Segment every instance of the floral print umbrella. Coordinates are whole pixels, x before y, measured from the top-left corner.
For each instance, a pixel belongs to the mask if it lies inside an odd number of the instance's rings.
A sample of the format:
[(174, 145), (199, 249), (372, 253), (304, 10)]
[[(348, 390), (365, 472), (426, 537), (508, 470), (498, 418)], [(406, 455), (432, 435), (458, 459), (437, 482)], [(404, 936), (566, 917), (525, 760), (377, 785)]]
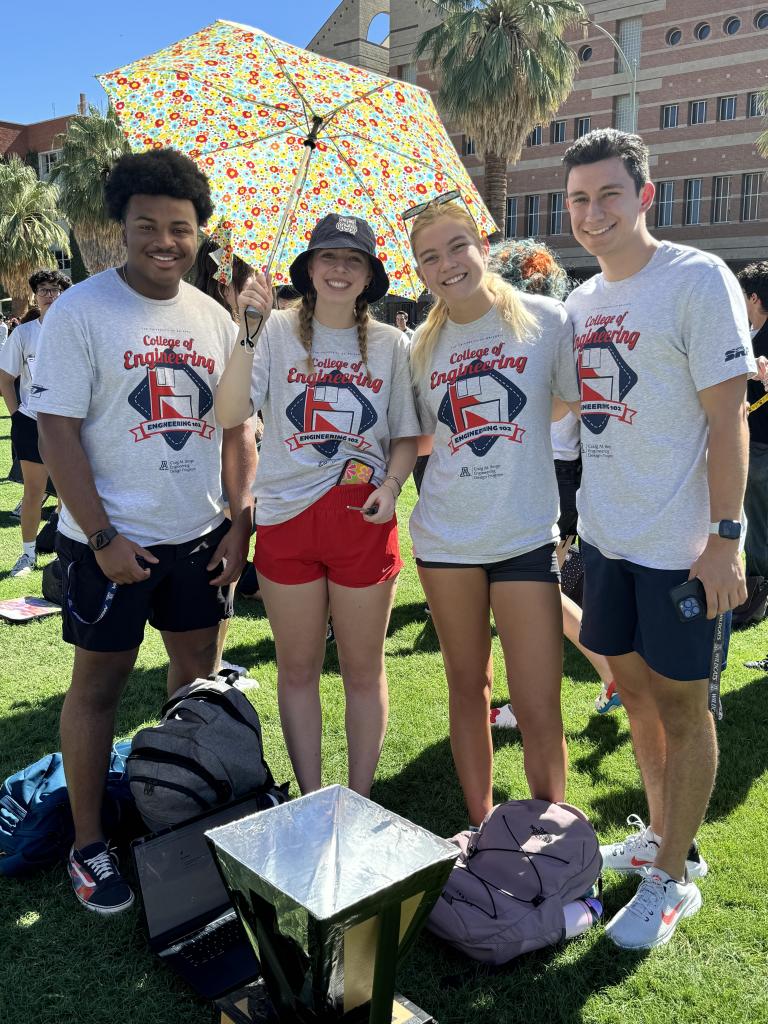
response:
[(225, 262), (235, 255), (259, 270), (271, 270), (275, 285), (289, 282), (288, 267), (305, 247), (317, 219), (334, 212), (366, 218), (377, 236), (378, 254), (390, 276), (392, 293), (415, 300), (424, 289), (415, 272), (402, 211), (445, 191), (457, 190), (484, 235), (497, 229), (457, 154), (426, 90), (297, 48), (247, 26), (217, 20), (213, 25), (156, 53), (98, 78), (114, 104), (129, 144), (136, 151), (170, 146), (190, 156), (209, 177), (216, 214), (207, 228), (225, 249)]

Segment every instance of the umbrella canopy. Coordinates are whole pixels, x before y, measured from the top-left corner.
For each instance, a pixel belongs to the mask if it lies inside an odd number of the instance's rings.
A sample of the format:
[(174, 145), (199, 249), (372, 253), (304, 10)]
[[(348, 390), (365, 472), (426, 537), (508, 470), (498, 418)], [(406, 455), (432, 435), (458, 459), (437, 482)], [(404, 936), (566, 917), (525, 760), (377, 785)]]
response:
[(393, 294), (416, 299), (424, 288), (414, 272), (406, 227), (400, 215), (406, 209), (445, 191), (457, 190), (484, 235), (497, 229), (457, 154), (426, 90), (302, 50), (247, 26), (221, 21), (165, 49), (98, 78), (113, 102), (132, 149), (172, 147), (190, 156), (209, 177), (216, 215), (207, 230), (218, 238), (230, 258), (233, 253), (260, 270), (271, 269), (276, 284), (289, 283), (288, 267), (304, 249), (317, 219), (329, 213), (350, 214), (366, 218), (377, 236), (378, 254), (389, 275)]

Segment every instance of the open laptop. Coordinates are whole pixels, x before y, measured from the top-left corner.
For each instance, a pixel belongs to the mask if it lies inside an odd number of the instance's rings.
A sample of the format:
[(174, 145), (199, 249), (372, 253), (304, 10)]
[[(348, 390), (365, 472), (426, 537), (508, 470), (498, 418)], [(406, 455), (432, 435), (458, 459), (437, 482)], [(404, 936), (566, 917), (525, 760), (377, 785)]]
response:
[(259, 798), (249, 797), (142, 838), (131, 844), (142, 900), (150, 948), (203, 998), (213, 1000), (256, 979), (260, 972), (259, 963), (233, 908), (204, 835), (206, 831), (247, 816), (259, 810)]

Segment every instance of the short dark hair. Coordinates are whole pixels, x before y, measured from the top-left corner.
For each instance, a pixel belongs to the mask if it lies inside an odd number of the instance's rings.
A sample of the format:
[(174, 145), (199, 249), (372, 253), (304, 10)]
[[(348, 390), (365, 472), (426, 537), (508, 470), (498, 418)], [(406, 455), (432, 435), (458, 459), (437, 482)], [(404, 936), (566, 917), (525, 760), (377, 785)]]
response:
[(575, 167), (594, 163), (616, 157), (621, 159), (628, 173), (633, 180), (638, 194), (646, 183), (650, 180), (649, 159), (649, 150), (639, 135), (627, 133), (611, 128), (594, 129), (580, 138), (567, 149), (562, 159), (565, 170), (565, 181), (566, 187), (570, 171)]
[(169, 196), (173, 198), (190, 200), (194, 206), (199, 224), (206, 224), (213, 212), (208, 179), (198, 168), (193, 161), (176, 150), (165, 148), (137, 154), (128, 154), (115, 161), (104, 186), (105, 203), (109, 217), (117, 221), (122, 221), (129, 201), (133, 195)]
[(42, 269), (33, 273), (28, 280), (29, 286), (34, 294), (42, 284), (47, 284), (56, 285), (63, 291), (69, 288), (72, 283), (69, 277), (57, 269)]
[(764, 311), (768, 313), (768, 260), (750, 264), (737, 273), (737, 279), (746, 296), (757, 295)]
[(276, 297), (278, 300), (291, 301), (302, 298), (300, 294), (292, 285), (280, 285), (276, 291)]

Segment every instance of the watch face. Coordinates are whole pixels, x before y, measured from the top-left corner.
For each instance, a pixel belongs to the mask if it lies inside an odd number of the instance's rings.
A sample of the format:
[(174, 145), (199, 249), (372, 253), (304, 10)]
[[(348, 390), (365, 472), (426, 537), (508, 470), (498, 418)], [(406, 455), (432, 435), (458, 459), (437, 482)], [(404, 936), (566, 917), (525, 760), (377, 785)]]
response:
[(741, 524), (738, 522), (727, 520), (721, 520), (719, 526), (719, 533), (721, 537), (733, 540), (739, 540), (741, 533)]

